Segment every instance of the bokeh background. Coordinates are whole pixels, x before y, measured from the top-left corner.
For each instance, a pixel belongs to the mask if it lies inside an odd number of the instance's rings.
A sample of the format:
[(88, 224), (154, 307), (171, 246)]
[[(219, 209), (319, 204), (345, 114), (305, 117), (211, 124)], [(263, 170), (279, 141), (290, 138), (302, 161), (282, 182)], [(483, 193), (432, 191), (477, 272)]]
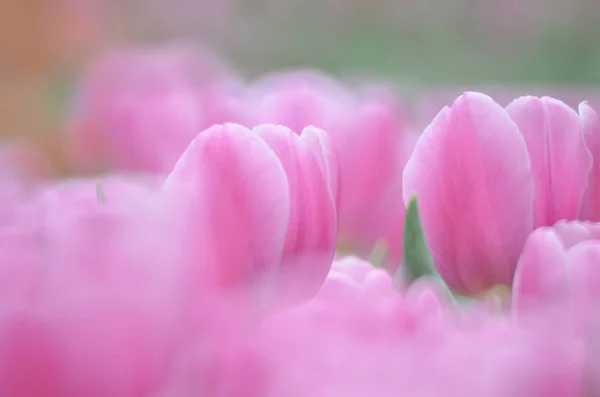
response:
[(484, 90), (491, 93), (501, 103), (521, 94), (553, 95), (574, 106), (581, 100), (597, 101), (600, 78), (600, 0), (159, 0), (0, 0), (0, 132), (4, 138), (16, 138), (39, 145), (58, 166), (67, 171), (61, 150), (65, 113), (73, 99), (74, 87), (83, 70), (99, 56), (112, 48), (127, 45), (148, 46), (178, 40), (212, 49), (227, 60), (245, 77), (253, 77), (269, 71), (299, 67), (314, 67), (334, 74), (370, 76), (393, 85), (411, 110), (416, 128), (422, 127), (439, 109), (464, 89)]

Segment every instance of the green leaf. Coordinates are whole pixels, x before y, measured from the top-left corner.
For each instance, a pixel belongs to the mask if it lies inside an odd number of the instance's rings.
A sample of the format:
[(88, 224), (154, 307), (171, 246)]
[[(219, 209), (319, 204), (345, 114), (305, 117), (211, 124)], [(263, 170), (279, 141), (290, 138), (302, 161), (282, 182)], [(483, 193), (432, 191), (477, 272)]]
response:
[(403, 264), (395, 277), (401, 277), (410, 283), (424, 276), (432, 276), (436, 278), (441, 278), (435, 268), (424, 234), (422, 227), (418, 208), (417, 197), (413, 196), (410, 201), (407, 208), (404, 221), (403, 246)]

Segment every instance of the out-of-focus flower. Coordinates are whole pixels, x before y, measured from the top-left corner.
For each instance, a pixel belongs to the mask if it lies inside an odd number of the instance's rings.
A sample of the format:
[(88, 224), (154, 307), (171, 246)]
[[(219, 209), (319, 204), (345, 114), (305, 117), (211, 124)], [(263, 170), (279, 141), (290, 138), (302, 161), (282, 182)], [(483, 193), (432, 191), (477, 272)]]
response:
[(404, 198), (407, 202), (413, 193), (417, 194), (422, 212), (423, 226), (438, 269), (450, 286), (463, 293), (478, 293), (497, 284), (511, 285), (518, 258), (527, 237), (534, 227), (553, 224), (560, 219), (576, 219), (587, 182), (591, 159), (583, 141), (581, 120), (573, 110), (561, 102), (550, 98), (523, 97), (512, 102), (505, 110), (488, 97), (477, 93), (466, 93), (455, 101), (451, 108), (444, 108), (424, 132), (404, 172)]
[(243, 122), (247, 124), (272, 123), (285, 125), (296, 131), (301, 131), (304, 127), (312, 125), (325, 130), (331, 137), (340, 162), (340, 195), (339, 200), (340, 238), (343, 245), (349, 245), (367, 254), (381, 238), (397, 252), (402, 239), (398, 232), (396, 219), (402, 218), (403, 204), (397, 200), (401, 193), (401, 171), (411, 152), (414, 139), (407, 131), (402, 106), (390, 90), (376, 86), (364, 87), (357, 92), (353, 92), (327, 76), (311, 71), (302, 70), (270, 75), (257, 83), (248, 92), (246, 115)]
[(596, 395), (600, 390), (598, 379), (600, 364), (597, 353), (600, 346), (598, 335), (600, 328), (598, 305), (600, 301), (600, 225), (593, 223), (570, 222), (560, 221), (553, 228), (545, 227), (535, 230), (528, 240), (516, 271), (513, 298), (513, 310), (518, 317), (526, 320), (529, 316), (543, 314), (554, 329), (571, 327), (581, 336), (584, 343), (586, 358), (584, 376), (585, 395)]
[[(211, 397), (396, 396), (400, 393), (410, 396), (579, 397), (582, 385), (593, 395), (594, 355), (584, 356), (583, 345), (598, 349), (591, 339), (566, 327), (540, 327), (535, 312), (524, 325), (503, 313), (490, 312), (485, 306), (472, 310), (454, 307), (433, 281), (421, 278), (408, 287), (396, 282), (389, 273), (353, 256), (333, 262), (337, 228), (336, 206), (337, 162), (328, 133), (311, 126), (298, 133), (282, 126), (261, 125), (251, 129), (235, 124), (224, 124), (198, 133), (163, 183), (163, 175), (107, 175), (97, 179), (79, 179), (53, 183), (37, 183), (24, 189), (18, 175), (0, 172), (0, 332), (0, 396), (184, 397), (201, 395)], [(597, 252), (584, 251), (576, 261), (594, 263)], [(588, 231), (567, 234), (574, 243), (596, 233)]]
[(152, 195), (124, 180), (108, 183), (108, 200), (100, 204), (96, 198), (96, 184), (94, 180), (72, 182), (55, 188), (39, 187), (39, 193), (31, 192), (27, 195), (12, 195), (11, 219), (3, 219), (0, 237), (2, 248), (0, 267), (7, 283), (2, 293), (0, 323), (0, 393), (4, 396), (84, 395), (99, 396), (131, 396), (152, 393), (161, 385), (170, 344), (175, 340), (175, 325), (182, 322), (177, 318), (181, 281), (180, 272), (173, 255), (172, 234), (157, 236), (156, 230), (170, 230), (166, 226), (170, 218), (167, 207), (157, 208)]
[(75, 157), (79, 166), (97, 167), (101, 165), (126, 170), (168, 172), (191, 141), (199, 132), (215, 123), (230, 121), (227, 103), (231, 86), (223, 64), (208, 52), (195, 52), (186, 47), (174, 44), (163, 48), (132, 51), (125, 50), (108, 55), (93, 65), (81, 84), (71, 122), (71, 139)]
[(74, 119), (72, 139), (78, 158), (83, 162), (103, 160), (112, 161), (112, 166), (129, 170), (168, 171), (187, 145), (202, 130), (215, 123), (236, 122), (251, 127), (265, 123), (285, 125), (297, 133), (309, 125), (324, 129), (332, 139), (329, 157), (337, 155), (340, 165), (339, 175), (331, 170), (333, 194), (338, 208), (341, 245), (364, 255), (371, 251), (378, 241), (385, 241), (388, 247), (387, 266), (396, 268), (400, 261), (404, 205), (397, 200), (402, 190), (402, 169), (412, 150), (416, 135), (406, 132), (402, 106), (390, 90), (379, 86), (367, 86), (355, 93), (328, 77), (311, 71), (298, 71), (270, 75), (251, 86), (234, 88), (230, 75), (210, 59), (197, 57), (181, 48), (168, 48), (145, 52), (117, 54), (96, 65), (84, 82)]
[(261, 397), (265, 395), (271, 377), (271, 363), (264, 353), (264, 345), (270, 341), (263, 338), (255, 321), (248, 321), (248, 312), (253, 310), (253, 306), (247, 306), (247, 302), (228, 302), (217, 295), (199, 305), (192, 306), (192, 310), (184, 312), (195, 318), (196, 327), (178, 344), (173, 360), (166, 372), (167, 379), (158, 397), (185, 396), (193, 397), (199, 394), (218, 397)]
[(563, 304), (569, 306), (574, 302), (575, 307), (592, 307), (594, 302), (600, 302), (600, 225), (593, 223), (571, 222), (561, 221), (552, 227), (542, 227), (533, 232), (528, 240), (518, 266), (515, 277), (514, 294), (514, 305), (517, 310), (525, 310), (538, 309), (542, 306)]
[[(428, 326), (444, 321), (445, 310), (450, 302), (446, 300), (443, 292), (436, 283), (428, 279), (421, 279), (406, 288), (393, 280), (388, 272), (356, 257), (345, 257), (334, 262), (326, 280), (313, 302), (316, 307), (324, 309), (335, 307), (335, 311), (347, 310), (349, 320), (357, 320), (353, 331), (367, 332), (376, 335), (390, 331), (403, 329), (407, 332), (413, 332), (425, 323), (429, 322)], [(389, 326), (381, 326), (378, 321), (372, 322), (359, 320), (356, 315), (364, 310), (381, 319), (386, 317), (390, 322)]]
[(582, 351), (574, 334), (558, 332), (535, 326), (524, 328), (504, 317), (498, 317), (482, 312), (477, 322), (463, 322), (450, 315), (451, 308), (441, 303), (434, 289), (423, 285), (415, 291), (392, 291), (390, 275), (355, 258), (347, 258), (334, 264), (322, 292), (309, 302), (268, 319), (262, 331), (269, 342), (262, 350), (272, 364), (268, 396), (326, 396), (335, 395), (362, 396), (366, 395), (395, 396), (400, 389), (406, 396), (474, 396), (478, 395), (503, 396), (579, 396), (581, 383)]
[(512, 102), (506, 107), (506, 111), (518, 127), (526, 143), (531, 164), (531, 172), (534, 183), (534, 205), (533, 209), (534, 227), (549, 226), (562, 219), (576, 220), (584, 191), (588, 182), (588, 172), (592, 163), (589, 153), (584, 145), (581, 120), (576, 112), (559, 100), (546, 97), (522, 97)]
[(282, 302), (311, 296), (317, 291), (325, 278), (333, 258), (337, 233), (337, 220), (333, 194), (337, 162), (329, 155), (327, 134), (315, 128), (305, 128), (300, 135), (283, 126), (261, 125), (251, 130), (236, 124), (225, 124), (212, 127), (198, 135), (182, 156), (165, 183), (165, 188), (181, 200), (179, 204), (183, 215), (187, 248), (194, 252), (190, 257), (213, 282), (231, 290), (252, 285), (261, 293), (269, 295), (275, 292)]

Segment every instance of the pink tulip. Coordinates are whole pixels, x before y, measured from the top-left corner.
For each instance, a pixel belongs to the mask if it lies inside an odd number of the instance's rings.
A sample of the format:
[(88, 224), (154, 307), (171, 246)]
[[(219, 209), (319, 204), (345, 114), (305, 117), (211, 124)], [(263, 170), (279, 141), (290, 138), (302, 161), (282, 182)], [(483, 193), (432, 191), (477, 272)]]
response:
[[(423, 309), (429, 287), (414, 292), (422, 298), (415, 300), (406, 294), (404, 299), (388, 300), (392, 296), (389, 284), (382, 283), (386, 273), (354, 258), (348, 258), (335, 263), (322, 290), (330, 290), (304, 304), (268, 319), (262, 329), (268, 341), (262, 351), (272, 364), (267, 396), (328, 396), (332, 395), (359, 396), (371, 395), (394, 396), (401, 390), (404, 395), (445, 396), (576, 396), (580, 395), (582, 359), (577, 339), (572, 334), (553, 331), (540, 327), (524, 328), (504, 317), (497, 318), (485, 312), (476, 323), (457, 322), (448, 317), (443, 321), (430, 321), (441, 317)], [(448, 306), (437, 306), (445, 314)], [(379, 295), (366, 292), (379, 289)]]
[(285, 125), (297, 132), (310, 125), (324, 129), (331, 137), (339, 159), (340, 167), (340, 196), (339, 200), (340, 238), (343, 243), (368, 254), (378, 240), (394, 236), (387, 243), (395, 248), (402, 240), (391, 230), (394, 226), (393, 218), (388, 215), (404, 206), (395, 199), (401, 192), (401, 171), (413, 147), (406, 131), (402, 106), (390, 91), (381, 87), (367, 87), (355, 93), (329, 77), (313, 71), (294, 71), (269, 76), (250, 87), (244, 124), (272, 123)]
[(424, 132), (404, 172), (404, 198), (407, 203), (415, 192), (419, 201), (425, 233), (439, 271), (451, 287), (462, 293), (478, 293), (496, 284), (511, 285), (516, 264), (527, 237), (534, 227), (553, 224), (560, 219), (576, 219), (587, 183), (591, 160), (583, 141), (581, 121), (575, 112), (559, 101), (549, 98), (522, 97), (512, 102), (505, 110), (484, 94), (466, 93), (455, 101), (451, 108), (444, 108)]
[(244, 302), (229, 302), (219, 299), (213, 300), (206, 301), (200, 310), (191, 311), (185, 314), (194, 314), (197, 319), (196, 325), (177, 347), (176, 354), (167, 372), (167, 382), (158, 397), (204, 395), (218, 397), (243, 397), (264, 396), (266, 386), (270, 380), (270, 366), (263, 353), (263, 341), (255, 323), (247, 322), (248, 312), (253, 309)]
[(600, 225), (592, 223), (570, 222), (560, 221), (553, 228), (545, 227), (538, 229), (529, 237), (515, 274), (514, 297), (515, 309), (521, 311), (547, 306), (556, 306), (576, 301), (575, 306), (580, 307), (589, 307), (595, 302), (600, 302), (600, 273), (598, 267), (600, 256)]
[[(68, 301), (86, 291), (102, 291), (109, 289), (122, 293), (135, 289), (138, 295), (156, 302), (157, 308), (170, 295), (168, 305), (174, 306), (174, 286), (182, 276), (178, 268), (170, 263), (176, 260), (180, 237), (175, 234), (175, 229), (170, 210), (171, 204), (163, 200), (158, 194), (159, 190), (135, 179), (119, 178), (104, 178), (103, 188), (106, 202), (98, 202), (95, 180), (74, 180), (44, 190), (37, 202), (42, 232), (37, 255), (43, 258), (43, 269), (44, 285), (41, 291), (55, 299)], [(164, 236), (156, 230), (165, 230)]]
[[(469, 362), (473, 365), (470, 380), (473, 387), (470, 395), (503, 396), (570, 396), (574, 397), (582, 395), (582, 371), (584, 364), (584, 353), (581, 347), (581, 340), (572, 332), (548, 328), (546, 323), (534, 322), (527, 329), (505, 319), (488, 319), (482, 329), (465, 332), (464, 336), (468, 344), (466, 348), (471, 356)], [(486, 351), (481, 357), (477, 355), (476, 350)]]
[(141, 304), (139, 298), (120, 296), (99, 296), (83, 299), (76, 300), (55, 306), (50, 305), (39, 311), (24, 310), (16, 308), (4, 309), (0, 318), (0, 394), (9, 397), (61, 395), (66, 396), (130, 397), (148, 395), (158, 388), (164, 377), (164, 366), (168, 350), (166, 327), (168, 320), (149, 303)]
[(252, 285), (260, 296), (276, 292), (282, 301), (298, 299), (315, 293), (323, 282), (333, 259), (337, 229), (336, 212), (333, 197), (334, 186), (330, 185), (336, 165), (335, 160), (327, 149), (327, 136), (316, 128), (307, 128), (299, 135), (284, 127), (262, 125), (251, 130), (236, 124), (226, 124), (213, 127), (203, 132), (190, 144), (165, 183), (165, 189), (181, 199), (179, 204), (185, 219), (186, 248), (195, 262), (193, 268), (201, 267), (191, 278), (205, 277), (222, 286), (233, 290)]
[[(168, 208), (156, 206), (152, 195), (122, 180), (108, 181), (107, 201), (101, 204), (96, 201), (95, 181), (75, 181), (44, 191), (38, 200), (30, 200), (29, 204), (34, 206), (35, 222), (24, 216), (12, 219), (14, 231), (26, 230), (31, 224), (33, 233), (18, 235), (32, 238), (16, 240), (2, 230), (0, 238), (4, 254), (0, 261), (3, 274), (10, 278), (14, 293), (3, 288), (0, 315), (0, 395), (5, 396), (114, 396), (133, 397), (151, 394), (162, 385), (170, 346), (176, 341), (174, 324), (181, 324), (179, 312), (181, 277), (172, 251), (167, 249), (171, 234), (162, 222), (161, 216), (168, 217)], [(157, 237), (156, 230), (165, 230), (165, 235)]]
[(531, 171), (534, 182), (534, 228), (541, 226), (549, 226), (562, 219), (573, 220), (577, 218), (583, 192), (587, 185), (588, 175), (592, 162), (583, 140), (581, 120), (575, 111), (560, 101), (552, 98), (522, 97), (510, 103), (506, 108), (507, 113), (517, 125), (526, 142), (531, 163)]
[(435, 335), (436, 330), (444, 325), (447, 302), (436, 285), (426, 280), (421, 280), (408, 288), (396, 285), (389, 273), (356, 257), (347, 257), (334, 262), (325, 282), (317, 295), (310, 301), (291, 310), (281, 316), (307, 316), (313, 321), (317, 321), (323, 326), (370, 340), (388, 340), (410, 335), (423, 336), (431, 332)]
[(407, 204), (413, 194), (417, 193), (423, 227), (437, 267), (447, 283), (453, 288), (462, 292), (479, 292), (497, 283), (510, 284), (515, 266), (525, 240), (532, 228), (533, 185), (526, 145), (517, 127), (502, 108), (485, 95), (473, 93), (466, 93), (455, 101), (451, 108), (444, 108), (426, 129), (417, 143), (415, 150), (404, 171), (404, 199)]
[(600, 329), (600, 323), (596, 320), (599, 313), (597, 308), (600, 301), (600, 274), (598, 266), (600, 262), (600, 228), (597, 224), (561, 221), (552, 228), (540, 228), (533, 233), (528, 240), (516, 272), (513, 299), (513, 311), (522, 319), (534, 313), (543, 313), (554, 330), (571, 326), (581, 335), (586, 351), (584, 378), (585, 395), (596, 395), (600, 390), (598, 379), (600, 362), (596, 353), (600, 346), (600, 340), (597, 336)]
[(349, 302), (351, 299), (357, 302), (364, 301), (377, 306), (381, 307), (381, 310), (388, 310), (401, 303), (401, 294), (394, 287), (391, 276), (385, 270), (374, 268), (372, 264), (355, 257), (347, 257), (334, 262), (324, 284), (314, 300), (320, 302), (337, 303), (343, 306), (344, 302)]
[(260, 397), (265, 396), (265, 390), (269, 381), (268, 367), (265, 363), (260, 350), (247, 341), (247, 337), (243, 335), (239, 339), (219, 338), (215, 340), (210, 340), (210, 346), (205, 338), (200, 339), (190, 344), (180, 356), (175, 364), (168, 385), (157, 397), (169, 397), (173, 396), (190, 397), (199, 395), (215, 397)]
[(172, 45), (167, 47), (150, 50), (116, 52), (108, 55), (95, 64), (85, 77), (80, 90), (71, 123), (71, 137), (74, 153), (80, 166), (106, 166), (135, 171), (169, 171), (190, 142), (200, 131), (215, 123), (229, 121), (228, 109), (229, 91), (228, 75), (224, 73), (224, 66), (208, 53), (197, 53), (179, 45)]

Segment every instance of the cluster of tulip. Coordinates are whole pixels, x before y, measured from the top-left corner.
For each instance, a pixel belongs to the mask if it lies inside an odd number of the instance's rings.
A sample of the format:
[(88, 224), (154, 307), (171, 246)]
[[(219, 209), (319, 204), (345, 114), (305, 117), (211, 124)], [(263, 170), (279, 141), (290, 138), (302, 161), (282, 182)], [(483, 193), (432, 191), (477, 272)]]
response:
[(390, 89), (375, 85), (352, 87), (312, 71), (295, 71), (272, 75), (249, 85), (211, 57), (178, 46), (152, 50), (116, 53), (96, 63), (82, 81), (69, 120), (69, 144), (80, 169), (106, 172), (92, 177), (55, 181), (27, 178), (16, 172), (24, 159), (3, 154), (0, 177), (0, 396), (7, 397), (338, 397), (387, 396), (476, 397), (579, 397), (600, 395), (600, 323), (596, 320), (600, 293), (600, 224), (600, 145), (600, 118), (585, 102), (577, 112), (555, 98), (521, 97), (504, 108), (484, 94), (467, 92), (441, 111), (421, 134), (411, 129), (401, 104)]

